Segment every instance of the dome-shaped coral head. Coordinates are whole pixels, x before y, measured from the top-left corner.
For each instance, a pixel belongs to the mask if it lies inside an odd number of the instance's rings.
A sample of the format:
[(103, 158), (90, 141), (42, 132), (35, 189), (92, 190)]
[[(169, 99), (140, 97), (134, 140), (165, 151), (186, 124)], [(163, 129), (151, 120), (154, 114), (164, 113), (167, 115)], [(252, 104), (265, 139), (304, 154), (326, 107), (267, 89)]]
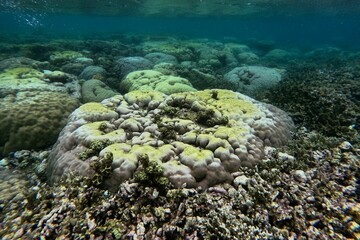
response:
[(226, 90), (203, 90), (205, 91), (179, 93), (168, 95), (153, 91), (135, 91), (113, 97), (105, 100), (101, 103), (88, 103), (81, 106), (71, 114), (67, 125), (63, 130), (51, 153), (48, 174), (51, 183), (55, 183), (71, 173), (87, 176), (102, 175), (101, 169), (93, 169), (93, 162), (102, 162), (109, 152), (112, 156), (111, 171), (104, 171), (107, 175), (101, 177), (103, 187), (114, 190), (124, 181), (131, 178), (144, 171), (146, 167), (141, 159), (145, 156), (149, 162), (156, 163), (158, 175), (161, 168), (162, 177), (166, 177), (174, 187), (200, 187), (204, 189), (220, 183), (232, 181), (231, 173), (237, 171), (240, 166), (253, 166), (262, 159), (264, 146), (280, 146), (286, 143), (289, 139), (294, 126), (292, 121), (286, 113), (276, 107), (259, 102), (242, 94)]

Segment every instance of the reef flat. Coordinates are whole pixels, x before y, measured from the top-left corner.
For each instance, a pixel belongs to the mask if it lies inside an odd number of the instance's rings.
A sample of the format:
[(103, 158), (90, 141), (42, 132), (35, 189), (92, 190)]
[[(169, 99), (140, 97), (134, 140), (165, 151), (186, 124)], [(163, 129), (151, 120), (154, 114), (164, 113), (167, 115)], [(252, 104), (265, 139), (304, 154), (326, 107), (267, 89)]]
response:
[(118, 35), (96, 40), (80, 39), (48, 39), (34, 43), (21, 38), (18, 42), (3, 41), (0, 46), (0, 144), (0, 193), (2, 197), (0, 201), (0, 238), (5, 239), (215, 239), (313, 239), (317, 238), (360, 239), (359, 175), (360, 171), (359, 117), (360, 113), (360, 53), (331, 47), (301, 50), (280, 47), (268, 42), (256, 41), (240, 42), (233, 39), (219, 40), (131, 35)]

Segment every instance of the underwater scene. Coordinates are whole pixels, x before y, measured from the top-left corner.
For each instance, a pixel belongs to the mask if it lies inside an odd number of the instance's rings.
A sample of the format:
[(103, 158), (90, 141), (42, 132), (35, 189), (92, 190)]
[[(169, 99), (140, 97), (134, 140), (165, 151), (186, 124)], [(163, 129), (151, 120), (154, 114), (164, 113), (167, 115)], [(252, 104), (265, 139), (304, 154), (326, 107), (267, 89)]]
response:
[(246, 0), (0, 0), (0, 239), (292, 239), (360, 239), (360, 2), (356, 0)]

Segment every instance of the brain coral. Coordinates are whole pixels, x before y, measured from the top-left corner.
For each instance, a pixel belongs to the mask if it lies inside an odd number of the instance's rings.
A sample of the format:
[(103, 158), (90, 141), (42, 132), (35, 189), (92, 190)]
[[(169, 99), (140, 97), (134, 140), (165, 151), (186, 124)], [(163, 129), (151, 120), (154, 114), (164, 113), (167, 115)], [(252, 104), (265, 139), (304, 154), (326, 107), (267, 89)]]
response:
[(192, 91), (196, 91), (196, 89), (192, 87), (191, 83), (187, 79), (175, 76), (165, 75), (160, 72), (152, 70), (143, 70), (141, 71), (135, 71), (127, 75), (127, 76), (120, 84), (120, 89), (127, 91), (142, 90), (152, 90), (159, 91), (166, 94), (170, 94), (174, 93)]
[(104, 186), (110, 189), (116, 189), (125, 180), (131, 178), (143, 168), (138, 160), (146, 154), (150, 161), (155, 161), (163, 167), (163, 173), (175, 187), (199, 187), (206, 188), (222, 182), (232, 181), (231, 173), (235, 171), (241, 166), (253, 166), (262, 158), (264, 146), (278, 146), (284, 144), (289, 139), (293, 125), (292, 121), (283, 111), (272, 106), (261, 103), (244, 95), (226, 90), (207, 90), (203, 91), (180, 93), (167, 95), (154, 91), (134, 91), (122, 96), (118, 95), (105, 100), (101, 103), (89, 103), (81, 106), (70, 115), (68, 124), (63, 130), (49, 157), (48, 176), (51, 183), (57, 182), (71, 173), (90, 176), (95, 172), (93, 167), (95, 163), (112, 155), (111, 172), (103, 182)]

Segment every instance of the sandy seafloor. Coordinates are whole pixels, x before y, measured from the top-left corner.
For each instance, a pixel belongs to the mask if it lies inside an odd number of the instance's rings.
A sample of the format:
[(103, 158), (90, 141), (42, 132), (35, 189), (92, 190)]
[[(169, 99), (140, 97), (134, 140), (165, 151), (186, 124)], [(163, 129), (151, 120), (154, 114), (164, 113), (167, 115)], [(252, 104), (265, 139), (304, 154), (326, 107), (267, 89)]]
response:
[[(25, 37), (14, 42), (3, 37), (0, 47), (0, 68), (2, 72), (12, 67), (29, 67), (41, 70), (60, 71), (71, 75), (75, 82), (88, 63), (80, 66), (72, 57), (54, 58), (56, 52), (72, 51), (76, 56), (90, 59), (90, 65), (100, 66), (106, 70), (106, 74), (93, 76), (107, 84), (114, 90), (117, 74), (113, 67), (118, 57), (143, 56), (150, 52), (163, 52), (177, 57), (179, 62), (189, 62), (175, 66), (157, 66), (157, 68), (188, 79), (196, 89), (221, 88), (236, 90), (236, 86), (225, 82), (223, 76), (236, 66), (251, 65), (282, 69), (282, 81), (250, 94), (254, 99), (272, 104), (286, 111), (293, 119), (296, 126), (292, 139), (287, 145), (276, 148), (266, 148), (264, 157), (255, 168), (243, 167), (233, 173), (234, 181), (217, 185), (203, 191), (196, 189), (159, 189), (153, 186), (134, 182), (131, 178), (122, 184), (119, 191), (114, 193), (100, 187), (84, 185), (79, 178), (53, 186), (48, 186), (46, 172), (47, 158), (54, 142), (36, 149), (20, 150), (4, 154), (0, 163), (0, 239), (360, 239), (360, 147), (359, 142), (360, 68), (360, 52), (331, 47), (312, 49), (281, 49), (271, 43), (258, 41), (238, 42), (234, 39), (219, 41), (204, 39), (179, 39), (172, 37), (132, 36), (119, 35), (99, 40), (64, 39), (33, 41)], [(235, 51), (230, 49), (231, 44), (238, 44), (232, 60), (226, 58), (227, 54)], [(33, 59), (25, 60), (18, 57)], [(186, 54), (190, 55), (180, 60)]]

